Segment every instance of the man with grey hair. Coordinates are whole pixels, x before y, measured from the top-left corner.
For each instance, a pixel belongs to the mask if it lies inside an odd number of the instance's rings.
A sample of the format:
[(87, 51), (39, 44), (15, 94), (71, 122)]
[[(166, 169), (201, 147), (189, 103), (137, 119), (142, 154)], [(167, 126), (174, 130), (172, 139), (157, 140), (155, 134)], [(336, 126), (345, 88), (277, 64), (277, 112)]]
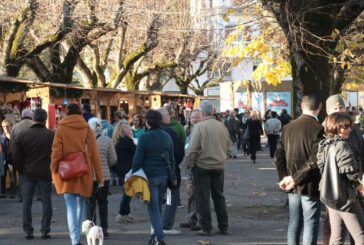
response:
[[(34, 123), (33, 120), (33, 112), (32, 110), (27, 108), (22, 111), (21, 120), (21, 121), (14, 125), (11, 132), (10, 143), (10, 149), (14, 149), (15, 141), (16, 143), (19, 139), (19, 135), (23, 132), (30, 128)], [(22, 201), (22, 196), (21, 185), (19, 185), (19, 196), (20, 200), (18, 201)], [(37, 196), (39, 196), (38, 193), (39, 192), (37, 188)], [(12, 158), (14, 159), (13, 152), (12, 154)]]
[[(188, 211), (187, 220), (188, 221), (180, 223), (180, 228), (189, 228), (193, 231), (201, 230), (201, 226), (199, 224), (199, 220), (198, 215), (196, 210), (197, 206), (197, 194), (195, 182), (193, 176), (192, 169), (186, 166), (186, 181), (187, 203), (187, 213)], [(197, 109), (192, 111), (190, 119), (191, 126), (190, 129), (190, 133), (187, 138), (185, 144), (185, 151), (187, 152), (194, 126), (202, 120), (203, 116), (201, 110)]]
[(165, 108), (161, 108), (158, 110), (162, 116), (162, 124), (160, 128), (164, 131), (171, 137), (173, 144), (173, 148), (175, 161), (176, 165), (175, 167), (175, 171), (178, 181), (178, 186), (172, 189), (171, 190), (171, 205), (165, 205), (165, 210), (163, 213), (163, 231), (165, 235), (179, 235), (181, 232), (177, 230), (173, 229), (174, 222), (180, 196), (180, 191), (181, 175), (179, 165), (182, 161), (184, 157), (184, 149), (183, 142), (179, 138), (176, 132), (172, 128), (168, 126), (170, 124), (171, 118), (169, 112)]
[(178, 136), (182, 142), (185, 142), (186, 138), (186, 134), (182, 125), (176, 119), (174, 115), (175, 115), (175, 110), (174, 112), (173, 104), (164, 104), (163, 108), (167, 110), (170, 116), (170, 123), (168, 124), (168, 128), (169, 127), (176, 131), (176, 132)]
[(204, 115), (204, 120), (195, 125), (192, 133), (188, 151), (185, 158), (187, 166), (193, 169), (193, 176), (195, 181), (197, 192), (197, 211), (200, 215), (200, 221), (202, 230), (198, 233), (201, 235), (210, 235), (212, 230), (210, 203), (210, 192), (213, 199), (220, 234), (226, 235), (228, 231), (228, 218), (225, 199), (223, 192), (224, 182), (224, 165), (230, 154), (231, 141), (228, 131), (224, 124), (218, 121), (212, 116), (213, 112), (213, 107), (211, 103), (207, 101), (201, 101), (200, 108)]

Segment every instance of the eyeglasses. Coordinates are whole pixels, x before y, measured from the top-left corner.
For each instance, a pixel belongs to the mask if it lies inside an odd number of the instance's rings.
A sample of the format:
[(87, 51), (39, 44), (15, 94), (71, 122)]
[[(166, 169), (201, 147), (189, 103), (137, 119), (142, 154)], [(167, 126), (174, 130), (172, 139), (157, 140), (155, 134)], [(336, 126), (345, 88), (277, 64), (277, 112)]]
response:
[(351, 124), (343, 124), (345, 125), (341, 125), (342, 130), (343, 129), (347, 129), (351, 128)]

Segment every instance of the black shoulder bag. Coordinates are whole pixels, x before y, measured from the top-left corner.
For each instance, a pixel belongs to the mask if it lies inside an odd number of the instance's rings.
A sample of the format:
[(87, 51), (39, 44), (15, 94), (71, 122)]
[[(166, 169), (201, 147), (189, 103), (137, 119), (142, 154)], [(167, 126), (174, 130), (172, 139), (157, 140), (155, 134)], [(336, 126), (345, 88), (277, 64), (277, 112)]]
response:
[(178, 186), (178, 182), (177, 177), (175, 171), (175, 167), (173, 166), (172, 165), (169, 158), (169, 155), (164, 153), (160, 147), (160, 155), (161, 157), (164, 161), (166, 165), (167, 173), (167, 178), (168, 176), (167, 183), (168, 187), (171, 189), (175, 188)]

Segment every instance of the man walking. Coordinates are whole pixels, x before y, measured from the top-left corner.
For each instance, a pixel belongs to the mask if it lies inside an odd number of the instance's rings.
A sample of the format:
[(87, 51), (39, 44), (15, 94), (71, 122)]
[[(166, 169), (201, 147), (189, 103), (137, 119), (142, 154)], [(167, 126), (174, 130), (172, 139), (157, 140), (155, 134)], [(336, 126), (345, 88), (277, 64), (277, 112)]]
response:
[(231, 148), (232, 156), (235, 160), (237, 156), (237, 151), (238, 141), (240, 133), (240, 128), (241, 130), (239, 119), (235, 116), (235, 112), (233, 110), (225, 122), (225, 126), (227, 127), (232, 143), (232, 150)]
[(41, 198), (43, 209), (43, 216), (41, 220), (41, 229), (42, 239), (49, 239), (50, 226), (52, 215), (51, 192), (52, 194), (52, 182), (50, 169), (51, 155), (51, 148), (54, 136), (54, 132), (46, 129), (45, 125), (47, 118), (47, 114), (45, 110), (41, 109), (36, 109), (33, 116), (34, 124), (26, 130), (19, 132), (18, 138), (14, 143), (13, 159), (15, 168), (20, 172), (20, 182), (23, 198), (23, 227), (27, 239), (33, 239), (33, 231), (31, 210), (33, 197), (36, 185), (39, 186), (41, 193)]
[(277, 120), (277, 112), (273, 111), (272, 110), (271, 115), (272, 117), (265, 122), (265, 129), (267, 134), (269, 149), (270, 147), (270, 157), (273, 158), (279, 138), (281, 130), (281, 122), (278, 118)]
[(320, 140), (323, 139), (323, 128), (320, 124), (317, 117), (321, 109), (322, 105), (321, 101), (318, 95), (312, 93), (303, 96), (301, 105), (303, 114), (296, 120), (290, 123), (283, 129), (281, 141), (279, 143), (275, 154), (276, 160), (276, 166), (280, 180), (279, 185), (282, 190), (288, 192), (289, 210), (289, 221), (287, 239), (289, 245), (294, 245), (299, 244), (300, 236), (303, 228), (303, 244), (308, 245), (317, 244), (319, 228), (320, 208), (319, 190), (318, 189), (321, 176), (318, 169), (316, 157)]
[(225, 198), (223, 193), (224, 181), (224, 165), (230, 153), (231, 142), (229, 134), (226, 128), (223, 124), (212, 117), (213, 107), (210, 102), (202, 101), (200, 107), (204, 115), (204, 120), (194, 126), (188, 152), (186, 155), (186, 163), (188, 167), (193, 168), (193, 174), (197, 190), (197, 212), (201, 217), (201, 224), (202, 230), (198, 234), (205, 235), (210, 235), (212, 230), (210, 203), (210, 192), (213, 200), (217, 218), (219, 230), (221, 234), (227, 234), (228, 230), (228, 216), (226, 208)]

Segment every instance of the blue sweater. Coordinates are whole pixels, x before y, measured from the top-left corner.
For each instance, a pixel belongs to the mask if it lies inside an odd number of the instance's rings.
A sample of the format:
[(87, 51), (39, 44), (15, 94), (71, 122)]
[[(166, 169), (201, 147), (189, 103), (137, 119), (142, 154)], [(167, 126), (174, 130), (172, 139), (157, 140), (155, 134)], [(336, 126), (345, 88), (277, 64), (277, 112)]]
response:
[(153, 129), (146, 132), (140, 136), (134, 157), (133, 162), (133, 173), (142, 168), (146, 174), (148, 178), (152, 177), (163, 176), (167, 176), (166, 164), (160, 155), (161, 151), (162, 151), (169, 157), (171, 165), (175, 166), (174, 153), (172, 140), (170, 136), (159, 128), (157, 129)]

